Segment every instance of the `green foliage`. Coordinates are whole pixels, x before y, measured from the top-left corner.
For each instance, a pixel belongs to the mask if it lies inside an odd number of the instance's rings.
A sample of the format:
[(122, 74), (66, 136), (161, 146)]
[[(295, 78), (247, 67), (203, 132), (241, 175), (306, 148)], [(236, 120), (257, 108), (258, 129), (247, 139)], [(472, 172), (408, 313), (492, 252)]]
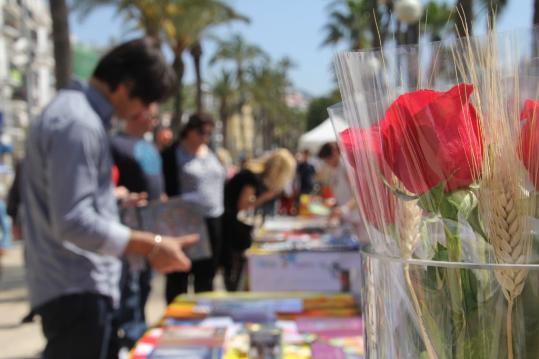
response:
[(422, 19), (420, 24), (424, 24), (426, 33), (429, 33), (432, 41), (440, 41), (445, 33), (451, 30), (454, 26), (455, 18), (458, 16), (454, 7), (446, 3), (442, 3), (432, 0), (426, 4)]
[(333, 46), (339, 43), (344, 42), (348, 44), (351, 49), (363, 49), (373, 47), (381, 47), (387, 34), (391, 20), (391, 15), (392, 1), (388, 1), (384, 4), (380, 4), (379, 0), (335, 0), (328, 6), (329, 18), (329, 22), (323, 27), (327, 35), (322, 42), (321, 46)]
[(253, 107), (258, 129), (262, 135), (264, 149), (269, 149), (275, 145), (279, 146), (292, 147), (303, 130), (302, 121), (302, 116), (288, 106), (286, 102), (286, 92), (291, 84), (287, 73), (292, 64), (290, 59), (285, 58), (274, 64), (270, 61), (266, 61), (257, 66), (253, 65), (247, 69), (245, 89), (246, 89), (249, 101)]
[(328, 116), (327, 108), (336, 103), (341, 101), (340, 96), (337, 92), (333, 92), (333, 93), (327, 96), (319, 97), (312, 100), (307, 110), (306, 119), (306, 131), (310, 130), (314, 128), (324, 121)]

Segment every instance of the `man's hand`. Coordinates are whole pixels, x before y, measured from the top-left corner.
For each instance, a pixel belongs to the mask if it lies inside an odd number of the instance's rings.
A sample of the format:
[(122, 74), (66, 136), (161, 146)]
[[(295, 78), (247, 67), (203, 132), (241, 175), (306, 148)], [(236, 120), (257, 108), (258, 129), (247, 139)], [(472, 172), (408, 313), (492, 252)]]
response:
[(142, 207), (147, 205), (148, 203), (148, 194), (145, 192), (137, 193), (133, 192), (129, 192), (128, 197), (124, 198), (121, 204), (123, 208)]
[(126, 208), (139, 207), (146, 206), (148, 202), (148, 194), (145, 192), (138, 193), (134, 192), (129, 192), (124, 186), (119, 186), (114, 189), (114, 193), (116, 198), (119, 202), (122, 208)]
[(179, 237), (167, 237), (169, 236), (162, 237), (162, 240), (160, 244), (154, 244), (159, 247), (147, 257), (152, 267), (157, 271), (163, 273), (182, 271), (189, 271), (191, 267), (191, 262), (182, 249), (193, 244), (199, 240), (199, 235), (193, 234)]

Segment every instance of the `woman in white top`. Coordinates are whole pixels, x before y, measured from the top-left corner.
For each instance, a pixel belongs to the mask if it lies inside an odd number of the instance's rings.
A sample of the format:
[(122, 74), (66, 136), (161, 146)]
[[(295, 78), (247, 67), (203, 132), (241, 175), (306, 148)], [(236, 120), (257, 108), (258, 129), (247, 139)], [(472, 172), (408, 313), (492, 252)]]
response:
[(192, 114), (187, 123), (180, 132), (180, 139), (162, 152), (165, 189), (168, 197), (179, 196), (196, 204), (197, 210), (202, 209), (206, 221), (212, 252), (211, 258), (193, 261), (191, 271), (187, 273), (173, 273), (167, 275), (166, 292), (167, 302), (171, 302), (177, 295), (187, 292), (189, 274), (194, 277), (194, 288), (195, 292), (213, 291), (213, 280), (221, 253), (222, 239), (221, 217), (224, 211), (223, 195), (226, 172), (217, 157), (208, 145), (215, 127), (212, 119), (209, 115), (202, 113)]

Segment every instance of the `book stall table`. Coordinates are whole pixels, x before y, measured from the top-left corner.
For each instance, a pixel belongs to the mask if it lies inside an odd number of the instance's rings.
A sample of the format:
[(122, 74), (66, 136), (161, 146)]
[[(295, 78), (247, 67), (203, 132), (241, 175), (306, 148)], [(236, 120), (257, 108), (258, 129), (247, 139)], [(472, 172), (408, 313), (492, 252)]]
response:
[(257, 231), (254, 243), (247, 253), (248, 264), (247, 269), (249, 290), (254, 292), (277, 291), (352, 292), (359, 295), (360, 289), (360, 265), (359, 242), (349, 229), (342, 227), (330, 228), (327, 217), (276, 217), (267, 219), (262, 228)]
[(357, 304), (353, 296), (349, 294), (305, 293), (254, 293), (246, 292), (232, 293), (217, 292), (194, 295), (180, 296), (167, 307), (165, 314), (158, 326), (151, 329), (139, 340), (130, 354), (130, 359), (163, 359), (180, 358), (199, 359), (222, 358), (226, 359), (263, 358), (305, 359), (313, 358), (363, 359), (363, 325)]

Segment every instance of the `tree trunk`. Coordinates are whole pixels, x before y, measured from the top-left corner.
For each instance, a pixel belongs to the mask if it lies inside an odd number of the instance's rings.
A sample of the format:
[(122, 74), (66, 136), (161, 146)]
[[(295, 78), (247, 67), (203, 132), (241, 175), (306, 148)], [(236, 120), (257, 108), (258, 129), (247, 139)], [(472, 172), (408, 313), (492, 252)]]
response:
[(52, 32), (54, 52), (55, 66), (56, 89), (64, 88), (70, 85), (71, 79), (71, 72), (72, 60), (67, 5), (66, 4), (66, 0), (49, 0), (52, 23)]
[(228, 149), (228, 115), (229, 117), (228, 110), (228, 102), (224, 99), (222, 99), (220, 104), (219, 115), (220, 113), (220, 118), (222, 125), (222, 132), (223, 140), (222, 144), (225, 149)]
[(457, 0), (457, 10), (456, 19), (457, 33), (459, 37), (469, 36), (473, 34), (473, 0)]
[(243, 144), (244, 148), (246, 148), (246, 128), (244, 112), (244, 107), (246, 103), (246, 97), (244, 91), (245, 91), (245, 87), (243, 79), (243, 70), (242, 66), (239, 62), (237, 65), (237, 76), (239, 95), (239, 100), (237, 108), (238, 113), (239, 117), (239, 121), (241, 141)]
[(494, 29), (497, 10), (497, 6), (491, 1), (490, 2), (487, 9), (487, 31), (490, 31)]
[(266, 118), (266, 130), (265, 128), (267, 138), (266, 141), (266, 149), (270, 150), (272, 148), (274, 137), (274, 124), (272, 120), (268, 118)]
[(178, 87), (175, 95), (174, 102), (174, 113), (172, 119), (171, 127), (174, 134), (177, 135), (181, 125), (181, 119), (183, 111), (183, 79), (185, 67), (182, 57), (183, 49), (176, 51), (173, 67), (177, 77), (177, 81)]
[[(533, 34), (533, 40), (532, 38), (533, 47), (532, 52), (533, 50), (533, 57), (537, 57), (539, 53), (539, 42), (538, 35), (539, 35), (537, 31), (536, 30)], [(539, 0), (534, 0), (533, 26), (539, 26)]]
[[(408, 81), (408, 85), (410, 89), (416, 89), (418, 85), (419, 77), (419, 57), (418, 50), (415, 46), (408, 49), (407, 57)], [(419, 23), (407, 25), (405, 36), (405, 41), (407, 45), (417, 45), (419, 41)]]
[(196, 82), (196, 106), (197, 112), (203, 112), (203, 98), (202, 87), (201, 68), (201, 64), (202, 48), (200, 42), (197, 41), (191, 48), (190, 51), (193, 61), (195, 70)]

